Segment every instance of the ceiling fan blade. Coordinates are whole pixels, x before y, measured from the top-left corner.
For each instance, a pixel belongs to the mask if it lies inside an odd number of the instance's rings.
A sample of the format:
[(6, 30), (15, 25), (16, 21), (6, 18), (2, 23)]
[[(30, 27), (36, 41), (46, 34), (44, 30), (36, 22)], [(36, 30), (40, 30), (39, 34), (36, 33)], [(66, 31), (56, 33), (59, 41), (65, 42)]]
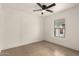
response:
[(53, 4), (52, 4), (46, 7), (48, 8), (52, 7), (56, 5), (54, 2)]
[(54, 11), (50, 10), (45, 10), (52, 13)]
[(42, 5), (39, 3), (36, 4), (42, 8)]
[(42, 11), (42, 9), (38, 9), (36, 10), (32, 10), (35, 11)]

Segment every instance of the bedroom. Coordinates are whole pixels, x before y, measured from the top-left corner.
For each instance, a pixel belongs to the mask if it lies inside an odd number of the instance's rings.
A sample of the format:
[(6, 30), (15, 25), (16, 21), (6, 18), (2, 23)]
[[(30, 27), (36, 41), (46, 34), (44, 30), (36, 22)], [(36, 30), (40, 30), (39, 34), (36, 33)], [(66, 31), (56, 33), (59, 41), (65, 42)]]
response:
[[(34, 10), (40, 9), (40, 6), (36, 3), (0, 3), (0, 47), (1, 55), (5, 55), (6, 57), (6, 55), (15, 56), (30, 56), (28, 55), (35, 56), (68, 56), (79, 55), (79, 35), (78, 37), (79, 33), (79, 29), (78, 24), (79, 26), (79, 3), (55, 3), (56, 5), (50, 8), (48, 8), (54, 12), (51, 13), (45, 10), (48, 10), (46, 9), (38, 11), (35, 12)], [(64, 23), (64, 26), (63, 31), (60, 29), (55, 31), (55, 25), (59, 26), (63, 24), (61, 23)], [(41, 3), (39, 4), (48, 6), (54, 3)], [(60, 31), (59, 30), (61, 30), (61, 33), (59, 34)], [(61, 34), (63, 33), (63, 35), (59, 35)], [(42, 13), (43, 11), (43, 15)], [(57, 21), (58, 20), (60, 21)]]

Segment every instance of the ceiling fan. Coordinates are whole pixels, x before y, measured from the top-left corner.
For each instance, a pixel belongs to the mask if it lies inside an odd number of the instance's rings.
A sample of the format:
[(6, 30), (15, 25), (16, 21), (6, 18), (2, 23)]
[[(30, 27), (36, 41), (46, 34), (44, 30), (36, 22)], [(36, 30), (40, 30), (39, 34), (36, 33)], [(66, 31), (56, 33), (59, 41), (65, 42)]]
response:
[(33, 10), (34, 11), (42, 11), (41, 14), (43, 15), (45, 11), (47, 11), (51, 13), (53, 13), (53, 11), (48, 9), (54, 6), (56, 6), (56, 4), (54, 3), (48, 6), (46, 5), (42, 5), (39, 3), (36, 4), (41, 7), (41, 9)]

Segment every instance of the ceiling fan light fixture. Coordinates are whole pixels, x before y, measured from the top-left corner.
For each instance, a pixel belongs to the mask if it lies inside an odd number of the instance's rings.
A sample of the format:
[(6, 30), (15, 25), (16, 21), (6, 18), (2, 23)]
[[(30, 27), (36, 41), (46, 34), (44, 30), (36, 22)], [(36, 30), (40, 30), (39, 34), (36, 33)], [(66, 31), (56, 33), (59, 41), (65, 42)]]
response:
[(35, 10), (33, 11), (43, 11), (41, 13), (43, 16), (43, 13), (48, 12), (53, 13), (53, 11), (48, 9), (56, 5), (55, 3), (52, 4), (48, 6), (47, 5), (43, 5), (39, 3), (36, 4), (40, 7), (41, 7), (41, 9)]
[(46, 10), (42, 10), (42, 12), (46, 12)]

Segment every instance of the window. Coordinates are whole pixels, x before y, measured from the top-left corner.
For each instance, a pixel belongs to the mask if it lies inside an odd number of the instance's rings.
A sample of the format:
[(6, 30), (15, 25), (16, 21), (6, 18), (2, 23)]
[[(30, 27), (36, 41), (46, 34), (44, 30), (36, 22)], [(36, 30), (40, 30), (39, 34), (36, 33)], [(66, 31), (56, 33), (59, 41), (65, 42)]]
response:
[(59, 20), (55, 20), (54, 23), (54, 36), (57, 37), (63, 37), (64, 39), (65, 35), (65, 20), (63, 19), (57, 19)]

